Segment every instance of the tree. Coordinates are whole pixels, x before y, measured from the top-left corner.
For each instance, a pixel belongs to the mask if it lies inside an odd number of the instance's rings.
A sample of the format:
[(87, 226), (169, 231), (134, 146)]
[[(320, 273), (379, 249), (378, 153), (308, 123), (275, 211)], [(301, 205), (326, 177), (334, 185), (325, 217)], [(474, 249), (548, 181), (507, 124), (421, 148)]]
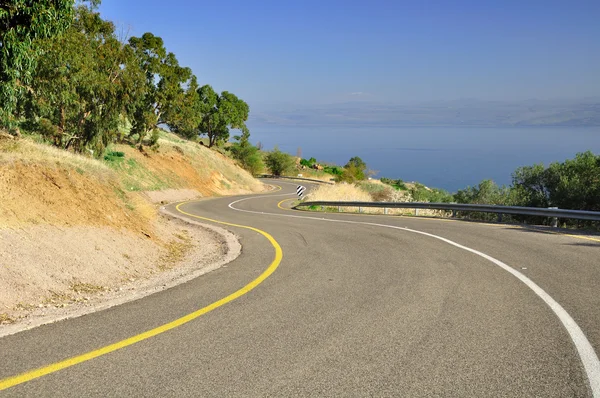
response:
[(58, 34), (67, 28), (72, 21), (74, 0), (5, 0), (0, 6), (0, 105), (0, 121), (5, 127), (14, 128), (14, 115), (18, 101), (22, 99), (28, 91), (35, 68), (38, 51), (35, 40), (51, 37)]
[(171, 131), (183, 137), (190, 139), (198, 135), (198, 127), (201, 121), (202, 115), (201, 111), (200, 96), (198, 92), (199, 87), (196, 76), (192, 76), (183, 96), (179, 96), (170, 107), (167, 108), (167, 116), (166, 114), (167, 123)]
[(562, 163), (554, 162), (547, 168), (540, 164), (518, 168), (513, 174), (513, 184), (512, 188), (519, 204), (524, 206), (541, 207), (547, 207), (554, 206), (566, 209), (586, 210), (595, 211), (600, 210), (600, 156), (596, 156), (591, 151), (576, 154), (575, 159), (569, 159)]
[(258, 148), (250, 144), (249, 140), (250, 134), (248, 130), (244, 129), (241, 136), (237, 136), (233, 137), (238, 141), (233, 143), (230, 149), (233, 158), (237, 160), (242, 167), (253, 175), (257, 175), (263, 170), (264, 166), (261, 155), (260, 154)]
[(231, 93), (225, 91), (218, 95), (210, 85), (204, 85), (198, 91), (200, 99), (201, 119), (198, 129), (200, 134), (204, 134), (208, 136), (209, 140), (209, 148), (218, 143), (226, 142), (229, 138), (229, 129), (245, 129), (245, 123), (248, 118), (249, 110), (248, 104)]
[(550, 194), (546, 180), (547, 174), (542, 163), (533, 165), (521, 167), (515, 170), (512, 175), (512, 189), (520, 205), (524, 206), (539, 207), (550, 207)]
[(156, 144), (158, 137), (156, 133), (159, 124), (169, 124), (168, 116), (172, 116), (176, 113), (173, 107), (182, 102), (185, 95), (182, 85), (192, 78), (191, 70), (180, 66), (174, 54), (166, 51), (162, 38), (148, 32), (139, 37), (133, 37), (129, 39), (129, 43), (140, 64), (145, 76), (145, 81), (143, 87), (143, 93), (135, 103), (132, 115), (132, 125), (131, 136), (137, 135), (138, 147), (142, 148), (143, 142), (148, 133), (153, 132), (150, 144)]
[(273, 175), (278, 176), (283, 175), (292, 171), (295, 165), (295, 161), (293, 157), (286, 153), (282, 152), (275, 146), (274, 150), (267, 154), (265, 158), (265, 163)]
[(510, 190), (504, 186), (500, 187), (493, 181), (488, 179), (482, 181), (475, 187), (468, 187), (462, 190), (458, 190), (454, 196), (454, 200), (459, 203), (480, 204), (509, 205), (510, 199)]
[(81, 5), (75, 8), (75, 17), (71, 26), (64, 34), (40, 42), (41, 55), (38, 60), (38, 67), (32, 82), (32, 91), (27, 95), (26, 108), (28, 123), (35, 127), (38, 122), (55, 146), (82, 152), (87, 149), (99, 157), (107, 145), (114, 140), (122, 114), (126, 114), (132, 100), (137, 97), (136, 87), (140, 86), (142, 75), (131, 48), (117, 40), (113, 23), (104, 20), (92, 8)]
[(366, 170), (367, 166), (365, 162), (359, 157), (356, 156), (351, 158), (345, 166), (342, 175), (338, 176), (336, 180), (351, 183), (357, 181), (366, 180)]
[(562, 163), (552, 163), (547, 170), (546, 182), (548, 190), (550, 194), (550, 203), (554, 206), (567, 209), (572, 209), (594, 211), (600, 211), (600, 155), (596, 156), (592, 152), (577, 153), (574, 159), (568, 159)]

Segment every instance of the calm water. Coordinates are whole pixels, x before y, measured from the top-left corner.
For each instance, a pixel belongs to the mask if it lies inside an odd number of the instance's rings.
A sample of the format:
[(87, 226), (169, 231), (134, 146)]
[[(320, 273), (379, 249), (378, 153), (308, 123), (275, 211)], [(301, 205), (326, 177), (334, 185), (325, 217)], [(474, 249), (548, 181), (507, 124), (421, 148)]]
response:
[(600, 127), (528, 127), (524, 128), (432, 127), (321, 127), (250, 126), (252, 143), (260, 141), (266, 150), (278, 145), (281, 150), (295, 155), (300, 147), (304, 158), (314, 157), (318, 160), (344, 165), (352, 156), (359, 156), (366, 162), (369, 168), (377, 171), (376, 177), (400, 178), (406, 181), (418, 181), (426, 185), (452, 191), (476, 184), (483, 179), (492, 179), (499, 184), (510, 184), (512, 171), (520, 166), (564, 160), (587, 150), (600, 154)]

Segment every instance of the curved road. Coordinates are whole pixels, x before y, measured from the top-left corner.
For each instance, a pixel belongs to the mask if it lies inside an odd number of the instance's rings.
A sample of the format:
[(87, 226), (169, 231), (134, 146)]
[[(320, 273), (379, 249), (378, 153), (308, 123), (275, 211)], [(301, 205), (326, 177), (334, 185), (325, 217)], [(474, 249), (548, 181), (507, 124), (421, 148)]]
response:
[[(227, 266), (174, 288), (107, 310), (0, 338), (0, 397), (49, 396), (71, 397), (92, 396), (309, 396), (600, 397), (600, 367), (596, 353), (600, 352), (600, 239), (585, 239), (507, 226), (421, 218), (311, 213), (286, 210), (296, 183), (273, 182), (284, 189), (267, 195), (203, 200), (178, 206), (184, 217), (210, 219), (233, 224), (225, 227), (239, 235), (243, 246), (242, 255)], [(152, 330), (153, 336), (139, 334)], [(21, 380), (10, 378), (23, 373)]]

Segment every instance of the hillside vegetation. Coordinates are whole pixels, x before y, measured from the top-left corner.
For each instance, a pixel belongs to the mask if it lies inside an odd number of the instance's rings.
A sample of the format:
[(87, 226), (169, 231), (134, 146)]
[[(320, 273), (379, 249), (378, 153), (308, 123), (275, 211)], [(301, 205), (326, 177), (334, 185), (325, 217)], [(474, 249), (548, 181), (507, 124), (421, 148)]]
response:
[[(359, 157), (353, 157), (344, 167), (334, 166), (321, 167), (314, 158), (301, 160), (295, 170), (289, 171), (290, 176), (299, 171), (308, 176), (316, 172), (327, 174), (337, 181), (348, 183), (334, 187), (320, 187), (310, 194), (309, 200), (342, 201), (417, 202), (483, 204), (548, 208), (552, 207), (577, 210), (600, 211), (600, 156), (588, 151), (577, 154), (574, 159), (568, 159), (562, 162), (554, 162), (547, 166), (541, 164), (519, 167), (512, 174), (513, 183), (509, 186), (499, 186), (491, 180), (483, 180), (477, 185), (450, 193), (440, 189), (430, 188), (415, 182), (409, 183), (399, 179), (382, 178), (378, 181), (368, 178), (367, 166)], [(504, 220), (508, 221), (544, 224), (549, 222), (548, 218), (516, 216), (507, 215)], [(496, 215), (484, 213), (460, 212), (456, 216), (491, 221), (496, 220)], [(573, 227), (598, 228), (598, 223), (574, 220), (562, 220), (564, 227)], [(367, 212), (381, 212), (381, 210), (368, 209)], [(429, 213), (421, 210), (420, 214)]]
[[(160, 201), (160, 195), (154, 191), (183, 190), (183, 195), (208, 196), (262, 191), (262, 184), (224, 155), (167, 133), (162, 133), (160, 152), (143, 153), (127, 145), (114, 145), (105, 158), (97, 160), (64, 151), (28, 140), (0, 139), (0, 178), (2, 203), (0, 225), (10, 225), (29, 220), (37, 223), (102, 221), (106, 225), (126, 225), (138, 223), (146, 212), (141, 201), (144, 195), (152, 201)], [(95, 210), (104, 213), (101, 217), (94, 214)]]
[(9, 323), (28, 316), (32, 310), (43, 311), (72, 304), (117, 289), (133, 280), (144, 280), (150, 276), (180, 266), (187, 261), (197, 269), (208, 262), (216, 261), (227, 253), (219, 236), (187, 225), (171, 222), (159, 216), (157, 206), (162, 202), (218, 195), (258, 192), (263, 189), (262, 184), (224, 155), (190, 141), (182, 140), (170, 133), (161, 132), (160, 151), (143, 153), (128, 145), (112, 145), (104, 158), (94, 159), (35, 142), (31, 139), (15, 139), (0, 134), (0, 291), (0, 323)]

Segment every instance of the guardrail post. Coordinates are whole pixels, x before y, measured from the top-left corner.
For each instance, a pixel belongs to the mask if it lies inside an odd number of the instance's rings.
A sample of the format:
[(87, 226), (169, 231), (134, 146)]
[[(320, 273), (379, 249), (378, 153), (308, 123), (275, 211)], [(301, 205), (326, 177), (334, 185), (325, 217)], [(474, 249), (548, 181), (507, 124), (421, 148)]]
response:
[(338, 213), (342, 212), (341, 211), (341, 206), (338, 206)]
[[(552, 220), (552, 224), (550, 225), (554, 228), (557, 228), (558, 226), (558, 219), (557, 217), (553, 217)], [(558, 207), (549, 207), (549, 209), (558, 209)]]
[(358, 210), (359, 211), (357, 212), (362, 213), (362, 209), (359, 205)]
[(387, 215), (388, 213), (388, 208), (384, 208), (384, 214)]
[(503, 215), (502, 213), (498, 213), (497, 218), (497, 222), (500, 223), (501, 223), (503, 219)]
[(419, 216), (419, 209), (417, 209), (419, 208), (415, 209), (415, 216)]
[(455, 218), (456, 216), (456, 210), (452, 210), (452, 218)]

